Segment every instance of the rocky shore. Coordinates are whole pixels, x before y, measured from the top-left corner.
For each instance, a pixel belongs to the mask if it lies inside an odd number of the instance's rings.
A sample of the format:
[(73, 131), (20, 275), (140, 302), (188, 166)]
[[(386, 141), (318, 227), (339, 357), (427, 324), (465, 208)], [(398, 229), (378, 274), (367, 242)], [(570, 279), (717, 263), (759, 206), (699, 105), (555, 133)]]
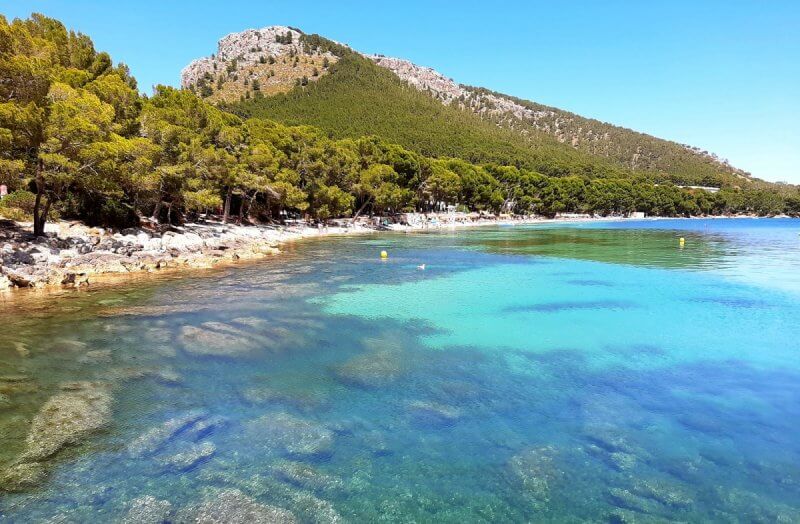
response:
[(228, 225), (219, 223), (187, 224), (161, 233), (139, 228), (115, 232), (97, 228), (90, 228), (76, 222), (62, 222), (49, 226), (46, 237), (35, 238), (27, 232), (30, 228), (7, 222), (0, 226), (0, 291), (15, 288), (45, 288), (88, 285), (99, 275), (138, 273), (174, 269), (209, 268), (223, 263), (260, 258), (277, 254), (280, 243), (325, 234), (340, 234), (371, 231), (363, 226), (318, 228), (301, 225), (293, 227)]
[(60, 222), (47, 225), (47, 236), (37, 238), (30, 234), (29, 225), (0, 220), (0, 291), (21, 288), (47, 289), (88, 285), (100, 275), (119, 275), (168, 270), (209, 268), (217, 265), (243, 260), (251, 260), (278, 254), (280, 244), (300, 239), (324, 236), (369, 233), (379, 231), (413, 231), (456, 228), (503, 223), (526, 223), (543, 219), (481, 218), (455, 219), (451, 216), (420, 215), (407, 222), (387, 224), (378, 219), (362, 220), (354, 224), (347, 220), (323, 227), (304, 223), (284, 226), (270, 225), (244, 226), (217, 222), (191, 223), (162, 232), (141, 228), (134, 228), (117, 231), (88, 227), (78, 222)]

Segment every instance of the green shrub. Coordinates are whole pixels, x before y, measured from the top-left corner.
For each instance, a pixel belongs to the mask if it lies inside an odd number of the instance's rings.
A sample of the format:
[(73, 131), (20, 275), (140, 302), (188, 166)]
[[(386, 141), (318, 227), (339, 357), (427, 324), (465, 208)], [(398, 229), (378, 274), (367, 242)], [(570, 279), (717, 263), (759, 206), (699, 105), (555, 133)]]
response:
[(18, 190), (9, 194), (0, 200), (0, 216), (11, 220), (23, 222), (29, 222), (33, 220), (33, 212), (35, 201), (35, 194), (25, 190)]
[(26, 190), (19, 190), (12, 192), (0, 200), (0, 208), (8, 209), (12, 208), (20, 210), (26, 213), (32, 214), (35, 203), (35, 194)]

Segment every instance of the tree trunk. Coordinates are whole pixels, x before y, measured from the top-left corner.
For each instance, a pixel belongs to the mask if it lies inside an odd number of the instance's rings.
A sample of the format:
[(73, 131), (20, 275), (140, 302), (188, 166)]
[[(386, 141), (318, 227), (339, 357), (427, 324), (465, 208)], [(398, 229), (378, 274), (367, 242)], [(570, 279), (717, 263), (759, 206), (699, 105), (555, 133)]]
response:
[(157, 222), (160, 222), (160, 215), (163, 203), (163, 202), (159, 196), (159, 199), (156, 204), (151, 218)]
[[(253, 203), (257, 198), (260, 192), (255, 191), (251, 198), (247, 200), (247, 208), (245, 214), (246, 219), (249, 224), (253, 222), (250, 214)], [(267, 209), (269, 209), (269, 198), (267, 194)]]
[(371, 198), (368, 198), (364, 203), (358, 210), (354, 216), (352, 220), (352, 223), (356, 223), (355, 222), (364, 210), (371, 202)]
[(159, 187), (157, 194), (157, 201), (152, 215), (152, 219), (159, 223), (160, 221), (160, 215), (163, 203), (163, 181), (161, 181)]
[(243, 194), (242, 197), (240, 201), (240, 206), (238, 216), (238, 224), (241, 225), (243, 220), (244, 212), (245, 201), (245, 197)]
[(223, 223), (227, 223), (229, 219), (231, 202), (232, 198), (232, 188), (228, 188), (225, 201), (223, 215)]
[(36, 189), (36, 195), (33, 213), (34, 223), (34, 236), (44, 236), (44, 224), (42, 217), (46, 218), (46, 212), (43, 216), (40, 212), (44, 185), (42, 179), (41, 168), (42, 166), (41, 161), (37, 162), (35, 179)]
[(35, 236), (43, 236), (43, 225), (40, 225), (40, 220), (41, 194), (37, 183), (37, 190), (33, 212), (34, 226), (33, 232)]
[(51, 199), (46, 199), (44, 207), (40, 215), (34, 210), (34, 236), (45, 236), (45, 226), (50, 207), (51, 207)]

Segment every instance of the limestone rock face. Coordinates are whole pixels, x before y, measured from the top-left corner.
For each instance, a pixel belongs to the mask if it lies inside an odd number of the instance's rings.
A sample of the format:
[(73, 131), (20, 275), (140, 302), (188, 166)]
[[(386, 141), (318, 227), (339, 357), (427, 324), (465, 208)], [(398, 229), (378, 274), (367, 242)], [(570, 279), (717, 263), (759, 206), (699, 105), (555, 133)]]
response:
[[(219, 72), (225, 71), (231, 61), (236, 60), (238, 67), (257, 65), (262, 56), (269, 55), (276, 57), (293, 54), (303, 54), (304, 50), (300, 38), (302, 33), (289, 27), (276, 25), (257, 29), (250, 29), (236, 33), (232, 33), (219, 40), (216, 54), (209, 57), (205, 57), (194, 60), (181, 71), (181, 86), (186, 88), (195, 84), (206, 74), (215, 75)], [(285, 37), (291, 35), (291, 41)]]
[(453, 80), (446, 77), (437, 71), (429, 67), (420, 66), (404, 59), (388, 57), (381, 55), (365, 55), (378, 65), (390, 70), (407, 83), (421, 91), (430, 91), (441, 97), (447, 103), (463, 95), (467, 95), (468, 91)]

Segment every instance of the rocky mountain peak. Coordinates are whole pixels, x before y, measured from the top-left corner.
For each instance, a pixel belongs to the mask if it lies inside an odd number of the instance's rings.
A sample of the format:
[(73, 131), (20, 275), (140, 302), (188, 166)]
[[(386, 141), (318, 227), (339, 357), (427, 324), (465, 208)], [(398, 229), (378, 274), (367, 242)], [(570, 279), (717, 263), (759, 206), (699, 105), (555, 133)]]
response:
[(193, 90), (205, 98), (215, 101), (229, 102), (262, 95), (270, 95), (290, 90), (295, 85), (305, 85), (326, 72), (330, 64), (337, 62), (337, 57), (313, 44), (309, 45), (305, 34), (297, 29), (285, 26), (270, 26), (259, 29), (250, 29), (228, 35), (219, 40), (217, 54), (194, 60), (181, 71), (181, 86)]
[(197, 84), (200, 79), (206, 74), (215, 75), (220, 71), (226, 70), (228, 63), (235, 60), (237, 69), (245, 66), (258, 64), (263, 56), (271, 56), (275, 57), (302, 52), (301, 32), (286, 26), (275, 25), (257, 29), (250, 29), (240, 32), (229, 34), (219, 40), (216, 54), (194, 60), (181, 71), (181, 85), (186, 88)]

